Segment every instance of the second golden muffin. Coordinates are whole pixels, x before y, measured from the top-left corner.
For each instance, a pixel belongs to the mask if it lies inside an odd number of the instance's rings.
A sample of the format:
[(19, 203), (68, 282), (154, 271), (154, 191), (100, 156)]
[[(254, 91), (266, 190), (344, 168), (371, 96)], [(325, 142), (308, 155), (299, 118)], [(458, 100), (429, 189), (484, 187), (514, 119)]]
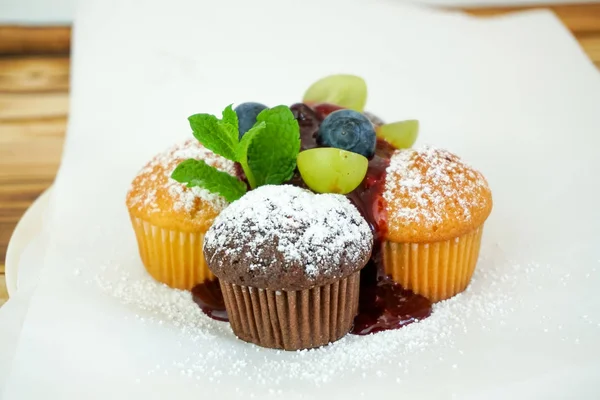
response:
[(203, 147), (197, 140), (188, 140), (154, 157), (136, 176), (126, 197), (126, 203), (137, 239), (140, 255), (146, 269), (153, 278), (174, 288), (190, 290), (193, 286), (215, 277), (206, 266), (202, 250), (204, 236), (218, 214), (227, 206), (227, 200), (200, 187), (189, 188), (170, 178), (171, 174), (179, 163), (190, 158), (204, 161), (208, 164), (235, 176), (235, 164)]
[(397, 151), (392, 158), (388, 167), (384, 195), (387, 214), (387, 231), (382, 249), (385, 272), (404, 287), (424, 296), (435, 302), (449, 298), (464, 290), (470, 281), (477, 262), (484, 223), (493, 208), (491, 192), (483, 175), (461, 161), (459, 157), (447, 151), (430, 147), (416, 150), (412, 149)]

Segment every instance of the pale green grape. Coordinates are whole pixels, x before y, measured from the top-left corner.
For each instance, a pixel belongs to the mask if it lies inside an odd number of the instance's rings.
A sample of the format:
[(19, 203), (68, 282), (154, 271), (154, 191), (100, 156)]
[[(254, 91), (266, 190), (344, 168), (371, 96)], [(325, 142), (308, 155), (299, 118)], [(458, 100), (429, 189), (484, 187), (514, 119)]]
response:
[(347, 194), (356, 188), (362, 181), (366, 174), (368, 166), (368, 159), (359, 154), (335, 148), (316, 148), (301, 152), (297, 158), (297, 165), (300, 173), (305, 183), (313, 190), (320, 193), (332, 193)]
[(416, 120), (409, 120), (382, 125), (376, 128), (376, 136), (386, 141), (394, 147), (398, 149), (403, 149), (410, 148), (415, 142), (417, 138), (419, 129), (419, 122)]
[(338, 75), (333, 75), (323, 78), (312, 84), (306, 92), (303, 99), (303, 103), (329, 103), (360, 112), (362, 112), (365, 106), (367, 98), (367, 89), (366, 82), (360, 77), (353, 75), (340, 74)]

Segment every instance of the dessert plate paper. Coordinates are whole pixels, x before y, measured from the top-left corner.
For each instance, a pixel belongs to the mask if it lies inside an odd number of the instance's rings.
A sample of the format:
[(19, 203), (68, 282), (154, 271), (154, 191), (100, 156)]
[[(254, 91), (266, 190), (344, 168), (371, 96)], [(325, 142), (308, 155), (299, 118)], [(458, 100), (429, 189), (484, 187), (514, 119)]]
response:
[[(6, 270), (6, 283), (9, 296), (15, 295), (21, 282), (26, 281), (30, 283), (36, 278), (39, 272), (37, 264), (32, 266), (25, 262), (22, 270), (19, 268), (21, 261), (21, 257), (27, 247), (42, 230), (43, 220), (50, 201), (50, 188), (40, 195), (27, 210), (17, 225), (11, 237), (7, 248), (7, 252), (5, 264)], [(27, 269), (29, 267), (33, 268)]]
[[(249, 398), (256, 397), (315, 398), (412, 396), (416, 398), (595, 398), (599, 397), (600, 349), (600, 297), (596, 289), (600, 274), (600, 221), (597, 150), (600, 146), (600, 75), (562, 25), (549, 13), (531, 13), (491, 20), (479, 20), (460, 15), (436, 14), (384, 2), (308, 0), (293, 7), (271, 0), (201, 4), (177, 0), (166, 3), (157, 0), (143, 3), (90, 1), (82, 7), (75, 30), (72, 107), (68, 138), (48, 217), (50, 237), (37, 288), (33, 295), (3, 393), (3, 399), (54, 398)], [(419, 144), (431, 143), (451, 149), (486, 174), (494, 195), (495, 208), (486, 226), (478, 271), (468, 291), (438, 306), (430, 318), (401, 330), (364, 337), (350, 336), (321, 350), (287, 353), (258, 348), (237, 340), (227, 325), (204, 318), (187, 295), (153, 283), (142, 269), (123, 199), (134, 174), (148, 158), (165, 147), (190, 135), (186, 117), (195, 112), (218, 112), (228, 103), (254, 100), (273, 105), (294, 103), (312, 81), (335, 71), (362, 74), (370, 85), (368, 108), (388, 120), (418, 118), (423, 123)]]

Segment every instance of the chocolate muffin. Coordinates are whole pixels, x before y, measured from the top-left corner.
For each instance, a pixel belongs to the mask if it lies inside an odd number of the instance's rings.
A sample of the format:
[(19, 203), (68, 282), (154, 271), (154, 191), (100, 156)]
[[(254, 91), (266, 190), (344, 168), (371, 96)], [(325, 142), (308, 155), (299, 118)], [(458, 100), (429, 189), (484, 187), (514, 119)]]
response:
[(290, 185), (274, 186), (266, 185), (250, 192), (223, 211), (205, 235), (204, 254), (209, 268), (219, 279), (233, 331), (240, 339), (266, 347), (296, 350), (321, 346), (339, 339), (351, 329), (358, 305), (360, 271), (370, 258), (373, 240), (369, 226), (354, 206), (344, 196), (332, 194), (318, 194)]

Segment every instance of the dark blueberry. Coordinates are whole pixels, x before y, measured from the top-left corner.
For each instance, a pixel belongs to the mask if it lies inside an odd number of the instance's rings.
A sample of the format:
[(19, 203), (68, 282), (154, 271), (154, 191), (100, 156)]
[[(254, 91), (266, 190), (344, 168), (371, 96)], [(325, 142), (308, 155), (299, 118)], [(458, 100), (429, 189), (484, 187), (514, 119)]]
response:
[(253, 127), (256, 122), (256, 118), (259, 113), (268, 107), (264, 105), (259, 103), (249, 102), (239, 104), (234, 110), (238, 117), (238, 121), (239, 139), (249, 130)]
[(376, 137), (373, 125), (367, 117), (360, 113), (352, 110), (344, 109), (332, 113), (324, 119), (319, 129), (317, 140), (321, 146), (334, 147), (360, 154), (370, 159), (374, 155), (376, 143)]
[(317, 147), (316, 136), (322, 119), (316, 114), (314, 110), (304, 103), (297, 103), (289, 107), (293, 114), (299, 125), (302, 146), (302, 150), (306, 150), (312, 148)]

